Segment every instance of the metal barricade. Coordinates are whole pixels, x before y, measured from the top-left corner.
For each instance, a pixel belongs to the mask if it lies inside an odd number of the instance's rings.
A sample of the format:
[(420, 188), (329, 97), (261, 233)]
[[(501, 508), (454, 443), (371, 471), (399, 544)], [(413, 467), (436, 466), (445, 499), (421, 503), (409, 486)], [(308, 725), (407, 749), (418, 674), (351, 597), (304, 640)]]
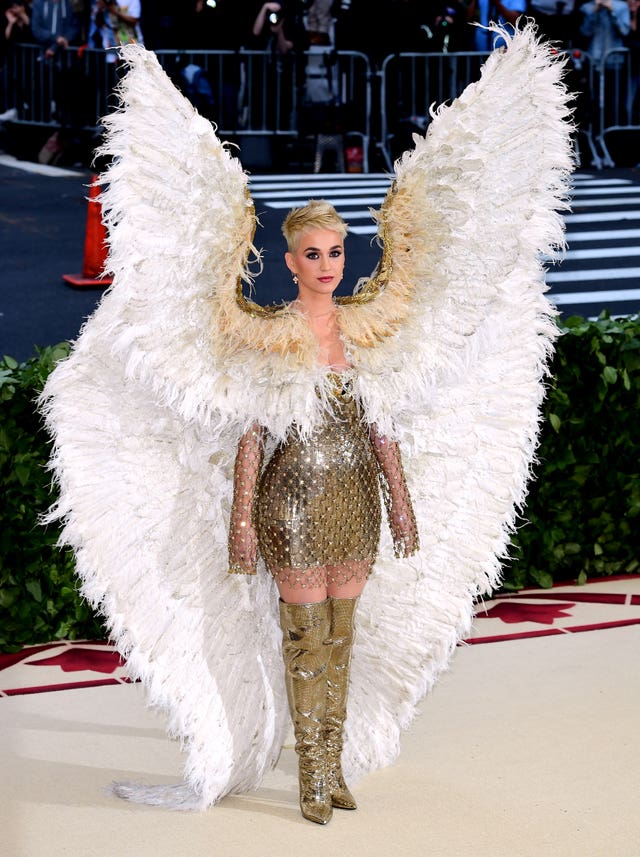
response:
[(615, 163), (610, 154), (606, 138), (613, 132), (640, 131), (640, 56), (627, 48), (618, 48), (606, 52), (594, 73), (594, 95), (597, 99), (598, 111), (598, 123), (596, 138), (603, 153), (605, 166), (614, 167)]
[[(380, 111), (381, 119), (379, 142), (386, 164), (392, 169), (394, 160), (406, 149), (412, 146), (411, 132), (425, 133), (431, 119), (430, 108), (452, 100), (460, 95), (467, 85), (479, 79), (481, 68), (488, 56), (485, 52), (451, 52), (439, 54), (402, 53), (386, 58), (381, 69)], [(596, 90), (597, 76), (585, 51), (566, 51), (565, 83), (574, 96), (574, 118), (577, 126), (576, 135), (582, 136), (588, 146), (593, 165), (599, 168), (612, 165), (605, 146), (600, 144), (606, 155), (600, 151), (594, 133), (596, 111), (593, 106), (593, 94)], [(581, 149), (576, 138), (576, 148)]]
[(602, 152), (598, 145), (594, 132), (597, 116), (596, 102), (594, 102), (594, 94), (596, 90), (594, 82), (595, 74), (594, 66), (588, 53), (580, 49), (570, 49), (560, 52), (564, 55), (565, 63), (564, 82), (572, 96), (573, 121), (576, 128), (574, 143), (578, 160), (583, 162), (583, 143), (587, 144), (592, 166), (602, 169), (605, 164)]
[(431, 120), (430, 108), (452, 100), (458, 96), (468, 84), (479, 79), (481, 67), (489, 54), (482, 52), (448, 52), (444, 53), (400, 53), (386, 57), (381, 66), (380, 99), (380, 110), (381, 122), (379, 144), (383, 156), (389, 168), (393, 169), (393, 162), (411, 143), (411, 131), (424, 132)]
[[(191, 51), (157, 50), (156, 55), (167, 72), (206, 117), (213, 120), (222, 138), (238, 138), (257, 137), (298, 139), (305, 136), (332, 135), (342, 138), (353, 135), (359, 139), (364, 153), (364, 170), (368, 171), (368, 150), (370, 143), (371, 96), (370, 87), (371, 74), (367, 56), (356, 52), (338, 52), (321, 48), (311, 48), (308, 52), (280, 55), (270, 52), (249, 50), (231, 51)], [(197, 80), (206, 92), (197, 92), (194, 86)]]
[[(302, 135), (336, 134), (342, 140), (349, 136), (358, 138), (363, 151), (363, 169), (368, 172), (368, 153), (371, 136), (371, 73), (366, 55), (355, 52), (311, 51), (283, 56), (263, 51), (195, 51), (157, 50), (155, 55), (168, 75), (203, 115), (214, 123), (220, 136), (225, 139), (257, 137), (297, 139)], [(14, 122), (38, 126), (64, 126), (97, 134), (101, 131), (100, 120), (117, 104), (113, 90), (124, 70), (113, 52), (84, 48), (71, 48), (46, 61), (39, 45), (17, 45), (4, 67), (2, 91), (6, 109), (15, 108)]]
[(16, 108), (15, 122), (37, 126), (57, 126), (61, 124), (86, 130), (98, 130), (100, 117), (110, 111), (113, 100), (111, 94), (118, 75), (116, 63), (110, 61), (103, 50), (72, 48), (59, 52), (53, 59), (46, 59), (40, 46), (32, 44), (19, 44), (11, 51), (4, 68), (7, 108)]

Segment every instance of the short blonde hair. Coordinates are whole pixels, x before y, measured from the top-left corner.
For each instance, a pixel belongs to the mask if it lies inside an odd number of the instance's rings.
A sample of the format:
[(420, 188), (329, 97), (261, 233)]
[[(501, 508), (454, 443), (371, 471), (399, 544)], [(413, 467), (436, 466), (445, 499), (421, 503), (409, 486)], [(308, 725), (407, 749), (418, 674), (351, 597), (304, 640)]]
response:
[(344, 241), (348, 231), (348, 225), (332, 205), (325, 200), (310, 200), (305, 206), (292, 209), (286, 217), (282, 225), (282, 232), (285, 238), (289, 251), (294, 252), (297, 248), (300, 237), (303, 233), (312, 229), (328, 229), (339, 233)]

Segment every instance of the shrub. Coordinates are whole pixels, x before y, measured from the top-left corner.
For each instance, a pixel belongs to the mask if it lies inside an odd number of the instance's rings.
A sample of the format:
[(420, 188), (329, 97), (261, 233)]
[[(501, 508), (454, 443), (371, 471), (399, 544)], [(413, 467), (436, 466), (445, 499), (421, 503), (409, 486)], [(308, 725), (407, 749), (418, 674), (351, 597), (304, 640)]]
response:
[(604, 312), (595, 322), (572, 316), (564, 322), (551, 369), (553, 378), (544, 407), (545, 419), (541, 433), (535, 477), (530, 487), (523, 525), (513, 540), (512, 561), (505, 570), (503, 587), (511, 590), (530, 585), (548, 587), (557, 581), (584, 581), (588, 578), (640, 571), (640, 420), (640, 315), (615, 320)]
[(66, 343), (37, 350), (36, 356), (21, 364), (6, 355), (0, 362), (0, 479), (3, 489), (3, 502), (0, 507), (0, 651), (17, 651), (23, 644), (60, 639), (102, 639), (105, 635), (104, 628), (78, 593), (79, 583), (74, 570), (74, 560), (70, 551), (56, 546), (60, 531), (59, 527), (41, 525), (39, 518), (55, 500), (51, 476), (46, 467), (52, 446), (34, 402), (56, 361), (67, 355), (70, 348)]

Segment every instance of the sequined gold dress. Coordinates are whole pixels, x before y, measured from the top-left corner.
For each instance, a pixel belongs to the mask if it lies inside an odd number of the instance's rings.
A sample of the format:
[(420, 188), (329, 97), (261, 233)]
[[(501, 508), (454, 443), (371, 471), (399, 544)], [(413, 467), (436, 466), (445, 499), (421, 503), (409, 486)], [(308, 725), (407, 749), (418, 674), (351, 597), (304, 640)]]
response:
[(343, 374), (331, 373), (334, 394), (331, 406), (316, 429), (304, 439), (294, 435), (277, 445), (262, 470), (265, 431), (256, 426), (241, 439), (236, 460), (234, 501), (229, 532), (230, 568), (232, 572), (255, 573), (256, 546), (248, 543), (254, 528), (261, 554), (267, 567), (279, 583), (305, 588), (365, 579), (370, 572), (378, 551), (382, 514), (381, 491), (388, 514), (397, 557), (409, 555), (418, 549), (418, 534), (397, 443), (390, 442), (365, 420), (361, 406), (353, 394), (353, 369)]
[(332, 413), (326, 414), (320, 426), (307, 439), (292, 438), (276, 447), (262, 474), (257, 491), (256, 520), (260, 551), (267, 566), (278, 580), (293, 585), (320, 586), (326, 578), (313, 571), (327, 566), (340, 569), (329, 573), (332, 580), (337, 573), (345, 580), (366, 575), (376, 556), (380, 534), (381, 510), (377, 463), (360, 407), (352, 395), (350, 380), (337, 377)]

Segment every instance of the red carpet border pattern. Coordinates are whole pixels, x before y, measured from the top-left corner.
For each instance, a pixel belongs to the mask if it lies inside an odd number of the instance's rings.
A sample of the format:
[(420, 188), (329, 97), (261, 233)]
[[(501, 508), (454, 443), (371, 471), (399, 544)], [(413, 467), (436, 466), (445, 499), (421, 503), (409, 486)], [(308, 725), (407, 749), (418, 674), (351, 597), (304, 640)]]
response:
[[(527, 589), (478, 603), (472, 633), (460, 644), (465, 646), (543, 636), (602, 630), (631, 625), (640, 625), (640, 575), (626, 575), (619, 577), (593, 580), (582, 586), (561, 585), (548, 589)], [(0, 696), (6, 696), (130, 683), (125, 664), (111, 644), (99, 641), (59, 641), (25, 647), (16, 653), (0, 653)]]

